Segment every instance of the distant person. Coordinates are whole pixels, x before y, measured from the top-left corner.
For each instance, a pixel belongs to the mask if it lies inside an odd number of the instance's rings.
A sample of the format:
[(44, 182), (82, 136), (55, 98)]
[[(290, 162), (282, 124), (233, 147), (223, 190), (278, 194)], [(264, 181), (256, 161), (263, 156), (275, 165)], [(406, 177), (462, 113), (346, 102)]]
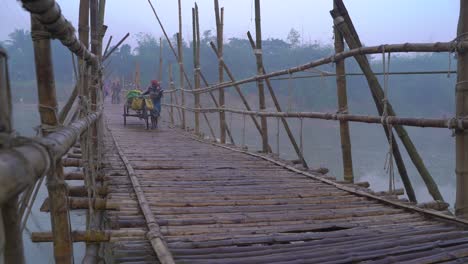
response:
[(161, 99), (163, 96), (163, 90), (160, 85), (159, 81), (155, 80), (152, 80), (150, 85), (147, 89), (142, 95), (149, 95), (149, 96), (153, 103), (154, 107), (153, 111), (153, 115), (157, 117), (160, 115), (161, 111)]

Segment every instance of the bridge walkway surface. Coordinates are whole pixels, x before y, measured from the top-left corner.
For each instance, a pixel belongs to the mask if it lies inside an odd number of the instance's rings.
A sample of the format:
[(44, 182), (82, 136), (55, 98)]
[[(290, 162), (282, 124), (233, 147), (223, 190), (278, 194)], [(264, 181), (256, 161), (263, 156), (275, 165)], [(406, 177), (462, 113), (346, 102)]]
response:
[(129, 118), (127, 126), (123, 125), (121, 106), (107, 105), (105, 115), (107, 121), (105, 165), (105, 175), (107, 180), (108, 198), (120, 204), (120, 211), (107, 211), (108, 226), (130, 234), (110, 243), (108, 250), (115, 263), (159, 263), (158, 257), (162, 251), (163, 258), (171, 255), (176, 263), (396, 263), (468, 263), (468, 238), (465, 223), (438, 212), (431, 213), (404, 203), (380, 197), (367, 192), (354, 185), (343, 185), (310, 173), (304, 173), (254, 153), (248, 154), (237, 148), (222, 146), (199, 140), (187, 132), (161, 124), (157, 130), (146, 130), (141, 120)]

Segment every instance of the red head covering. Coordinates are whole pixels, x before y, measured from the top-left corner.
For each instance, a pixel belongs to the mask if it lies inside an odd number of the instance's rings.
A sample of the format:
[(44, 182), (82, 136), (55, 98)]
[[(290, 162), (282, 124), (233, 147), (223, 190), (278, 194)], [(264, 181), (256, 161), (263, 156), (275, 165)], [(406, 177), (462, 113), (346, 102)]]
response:
[(159, 86), (159, 81), (157, 80), (152, 80), (151, 83), (152, 86)]

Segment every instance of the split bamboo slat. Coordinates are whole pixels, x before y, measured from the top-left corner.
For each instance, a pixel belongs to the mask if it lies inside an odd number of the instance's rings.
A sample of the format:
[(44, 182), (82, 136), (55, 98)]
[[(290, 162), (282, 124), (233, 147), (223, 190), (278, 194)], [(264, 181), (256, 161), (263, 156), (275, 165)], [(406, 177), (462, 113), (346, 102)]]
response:
[[(111, 105), (106, 111), (109, 128), (119, 148), (115, 148), (110, 136), (106, 137), (107, 158), (103, 176), (107, 184), (107, 198), (118, 203), (120, 211), (106, 211), (110, 226), (122, 232), (133, 230), (148, 230), (146, 213), (153, 215), (165, 244), (177, 263), (342, 263), (353, 262), (390, 263), (394, 260), (417, 262), (431, 258), (449, 261), (468, 256), (467, 221), (427, 209), (434, 208), (445, 209), (442, 204), (428, 204), (417, 207), (396, 199), (402, 190), (394, 194), (372, 192), (353, 184), (341, 184), (318, 175), (297, 169), (281, 161), (232, 147), (205, 141), (180, 130), (172, 129), (162, 124), (158, 131), (148, 131), (138, 122), (127, 124), (126, 129), (121, 125), (120, 108)], [(128, 236), (110, 243), (110, 257), (121, 263), (143, 262), (150, 263), (159, 261), (150, 242), (143, 237)], [(135, 179), (139, 182), (136, 193), (132, 183)], [(146, 199), (143, 204), (137, 201), (142, 194)]]

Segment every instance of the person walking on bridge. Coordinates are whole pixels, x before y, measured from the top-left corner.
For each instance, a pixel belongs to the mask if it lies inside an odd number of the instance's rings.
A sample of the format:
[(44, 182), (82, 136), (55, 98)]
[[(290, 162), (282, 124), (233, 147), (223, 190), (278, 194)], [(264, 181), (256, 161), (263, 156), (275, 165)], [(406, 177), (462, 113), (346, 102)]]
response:
[(149, 95), (149, 96), (153, 103), (154, 107), (153, 112), (154, 116), (158, 117), (160, 115), (161, 109), (161, 99), (163, 96), (163, 89), (162, 89), (158, 80), (152, 80), (150, 85), (147, 89), (142, 95)]

